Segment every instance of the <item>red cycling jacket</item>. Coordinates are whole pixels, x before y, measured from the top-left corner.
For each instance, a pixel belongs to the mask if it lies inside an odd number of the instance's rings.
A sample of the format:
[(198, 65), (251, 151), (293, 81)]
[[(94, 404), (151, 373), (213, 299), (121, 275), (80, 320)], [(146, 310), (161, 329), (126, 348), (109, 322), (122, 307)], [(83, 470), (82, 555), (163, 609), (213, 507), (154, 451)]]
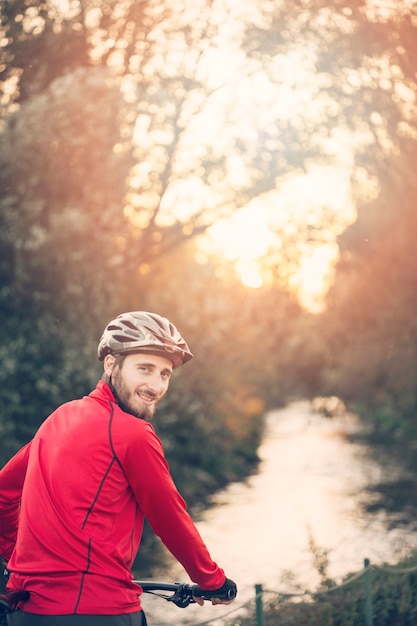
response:
[(50, 615), (65, 614), (121, 614), (141, 610), (138, 586), (132, 582), (131, 568), (139, 547), (145, 515), (155, 532), (185, 569), (192, 580), (204, 589), (218, 589), (225, 581), (225, 574), (211, 558), (174, 484), (159, 440), (150, 424), (119, 409), (109, 386), (101, 380), (94, 391), (85, 397), (62, 405), (42, 424), (32, 441), (20, 450), (0, 472), (0, 555), (7, 560), (10, 573), (9, 588), (28, 590), (31, 598), (20, 607), (31, 613)]

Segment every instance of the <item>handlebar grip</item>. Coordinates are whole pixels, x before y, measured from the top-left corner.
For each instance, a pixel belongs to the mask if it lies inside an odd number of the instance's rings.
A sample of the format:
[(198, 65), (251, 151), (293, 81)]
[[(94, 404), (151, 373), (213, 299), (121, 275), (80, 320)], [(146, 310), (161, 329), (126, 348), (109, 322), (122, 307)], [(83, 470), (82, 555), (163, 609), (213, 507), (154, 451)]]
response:
[(200, 597), (205, 600), (209, 600), (213, 598), (217, 598), (223, 600), (232, 600), (236, 597), (237, 593), (237, 587), (235, 583), (231, 579), (226, 579), (226, 581), (222, 587), (218, 589), (214, 590), (205, 590), (201, 589), (198, 585), (194, 585), (193, 590), (193, 595), (196, 597)]

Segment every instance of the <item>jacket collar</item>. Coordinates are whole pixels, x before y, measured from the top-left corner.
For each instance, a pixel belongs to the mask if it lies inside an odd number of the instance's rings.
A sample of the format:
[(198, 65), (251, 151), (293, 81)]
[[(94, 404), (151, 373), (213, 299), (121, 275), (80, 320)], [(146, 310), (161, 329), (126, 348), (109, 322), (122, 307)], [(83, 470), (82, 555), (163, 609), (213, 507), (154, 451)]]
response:
[(103, 403), (109, 404), (109, 402), (116, 403), (116, 399), (109, 385), (103, 380), (99, 380), (97, 384), (95, 389), (89, 394), (89, 396)]

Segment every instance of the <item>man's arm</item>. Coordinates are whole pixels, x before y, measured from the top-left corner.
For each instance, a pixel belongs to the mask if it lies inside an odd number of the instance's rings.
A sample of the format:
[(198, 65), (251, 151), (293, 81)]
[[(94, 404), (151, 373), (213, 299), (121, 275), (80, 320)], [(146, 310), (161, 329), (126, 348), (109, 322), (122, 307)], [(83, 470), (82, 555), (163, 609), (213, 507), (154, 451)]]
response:
[(0, 556), (7, 561), (10, 557), (13, 551), (15, 545), (18, 527), (21, 496), (29, 457), (30, 443), (20, 450), (4, 467), (0, 472)]
[(173, 555), (183, 566), (193, 581), (198, 584), (201, 589), (212, 590), (221, 588), (226, 583), (226, 577), (223, 570), (213, 561), (199, 533), (187, 511), (185, 503), (175, 486), (165, 459), (160, 441), (149, 424), (143, 429), (139, 440), (135, 442), (131, 441), (125, 459), (125, 471), (138, 503), (153, 529)]

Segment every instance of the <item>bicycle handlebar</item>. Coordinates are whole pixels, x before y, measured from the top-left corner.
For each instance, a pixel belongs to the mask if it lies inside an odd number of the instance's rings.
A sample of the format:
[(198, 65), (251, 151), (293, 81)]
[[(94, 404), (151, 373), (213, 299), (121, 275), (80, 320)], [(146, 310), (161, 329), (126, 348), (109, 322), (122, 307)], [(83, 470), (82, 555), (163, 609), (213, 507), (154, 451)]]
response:
[[(144, 581), (134, 580), (133, 582), (137, 584), (142, 588), (143, 592), (153, 594), (163, 598), (168, 601), (172, 602), (181, 608), (185, 608), (191, 603), (195, 603), (195, 596), (209, 601), (213, 598), (218, 598), (222, 600), (232, 600), (236, 597), (236, 592), (230, 588), (224, 595), (214, 591), (202, 591), (197, 585), (182, 583), (171, 583), (148, 581)], [(167, 591), (172, 592), (172, 595), (167, 595), (156, 592)]]

